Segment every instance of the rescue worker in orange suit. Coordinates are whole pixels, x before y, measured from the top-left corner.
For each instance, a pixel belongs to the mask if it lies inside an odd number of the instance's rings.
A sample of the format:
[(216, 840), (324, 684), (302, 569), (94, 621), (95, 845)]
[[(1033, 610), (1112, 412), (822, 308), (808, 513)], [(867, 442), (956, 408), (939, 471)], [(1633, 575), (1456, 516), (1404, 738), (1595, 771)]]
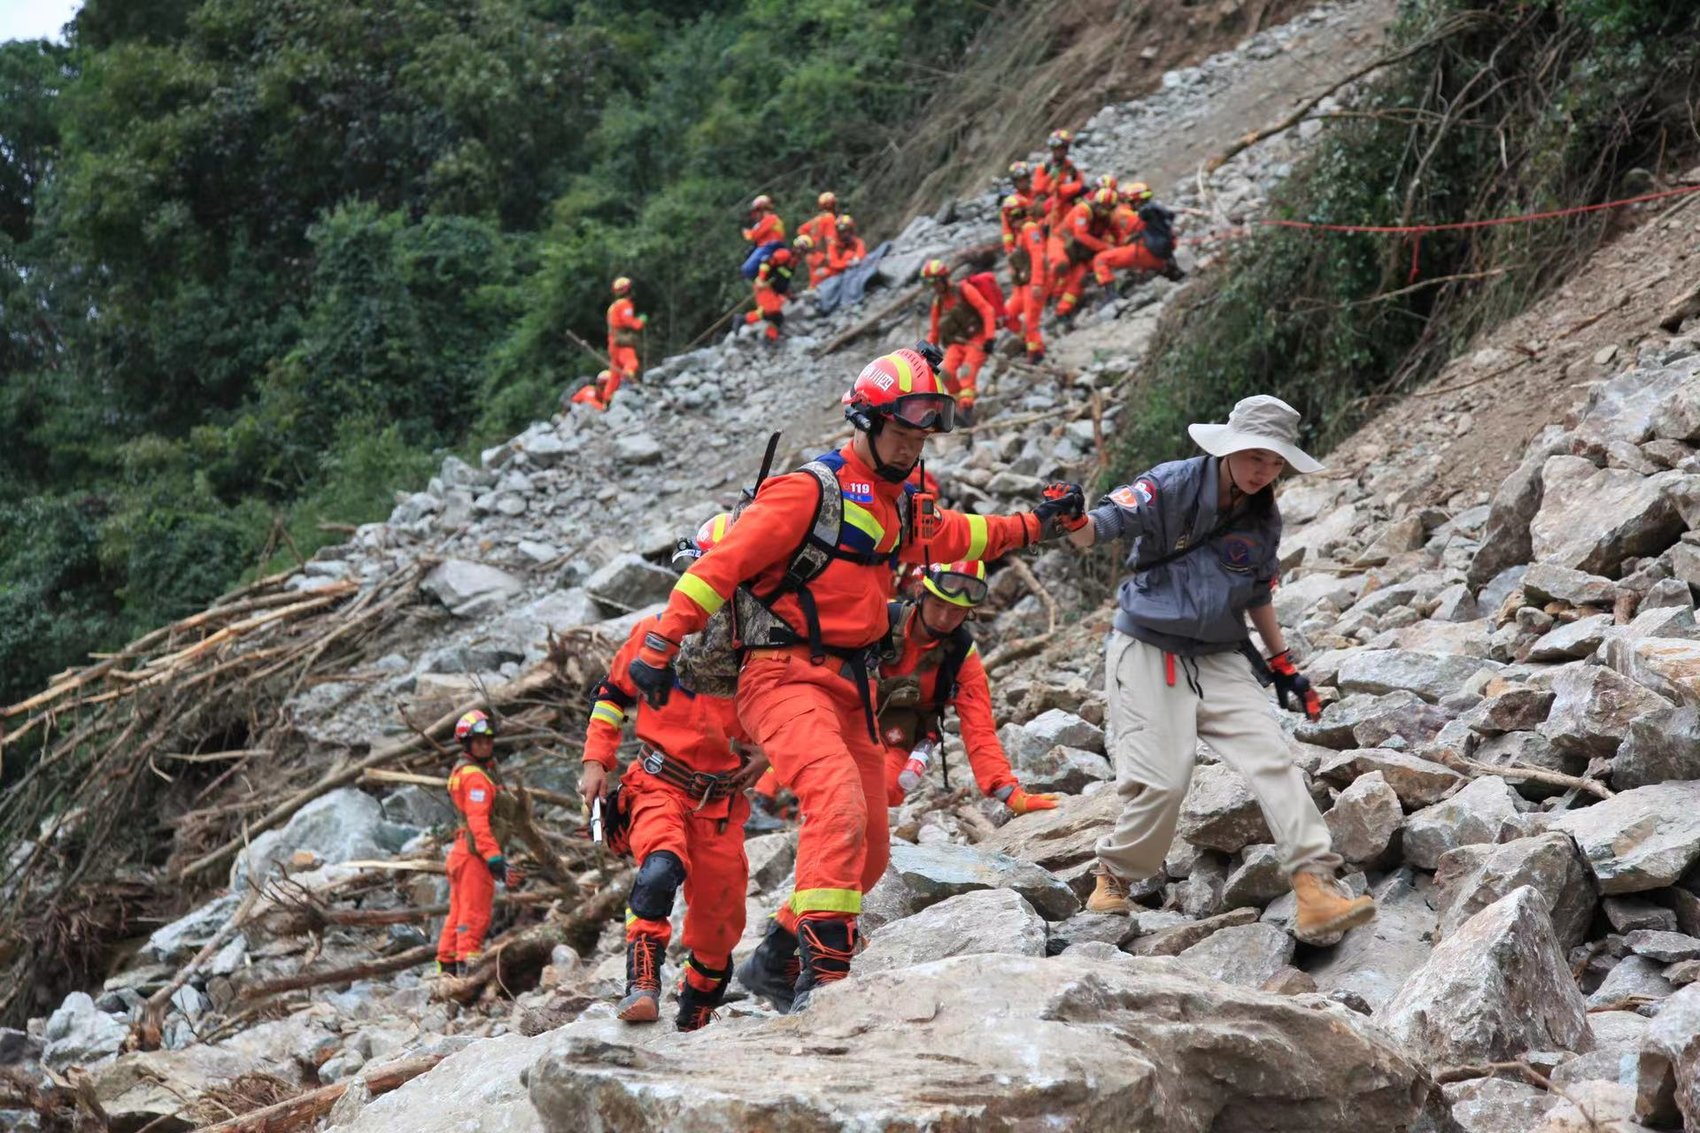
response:
[(765, 482), (724, 540), (683, 574), (628, 673), (649, 702), (664, 705), (675, 692), (674, 658), (684, 637), (700, 630), (726, 602), (735, 600), (744, 652), (737, 693), (739, 718), (795, 796), (805, 817), (798, 844), (794, 891), (754, 954), (737, 970), (742, 983), (784, 1008), (802, 1009), (814, 989), (849, 973), (863, 894), (883, 874), (889, 855), (884, 752), (874, 733), (872, 651), (886, 637), (895, 563), (997, 557), (1060, 532), (1062, 519), (1080, 512), (1083, 498), (1077, 485), (1051, 494), (1031, 513), (983, 517), (941, 508), (912, 516), (904, 483), (918, 461), (926, 438), (954, 427), (956, 404), (936, 378), (926, 344), (870, 361), (843, 398), (855, 435), (843, 448)]
[(752, 245), (752, 249), (741, 270), (744, 278), (753, 279), (758, 265), (769, 257), (772, 252), (786, 245), (786, 229), (784, 221), (780, 218), (770, 197), (763, 193), (752, 200), (750, 208), (750, 224), (742, 230), (743, 238)]
[(851, 267), (861, 264), (866, 259), (867, 251), (865, 243), (858, 233), (854, 218), (847, 214), (838, 214), (836, 228), (837, 235), (836, 250), (829, 259), (830, 275), (836, 275)]
[[(641, 702), (627, 670), (658, 623), (652, 617), (636, 624), (596, 690), (587, 731), (579, 791), (588, 807), (603, 794), (626, 723), (631, 719), (640, 742), (639, 755), (620, 777), (626, 841), (638, 868), (626, 909), (627, 976), (617, 1016), (628, 1022), (653, 1022), (660, 1013), (660, 972), (672, 931), (670, 920), (676, 894), (682, 886), (686, 905), (683, 938), (688, 955), (677, 990), (679, 1031), (696, 1030), (708, 1023), (723, 999), (731, 976), (731, 951), (743, 932), (748, 874), (743, 824), (750, 811), (741, 789), (765, 768), (765, 760), (743, 761), (737, 746), (744, 736), (729, 689), (678, 686), (660, 707)], [(712, 546), (731, 518), (721, 514), (705, 524), (678, 558), (693, 559)]]
[(965, 426), (972, 425), (978, 374), (998, 330), (998, 312), (980, 289), (967, 281), (952, 284), (948, 265), (935, 258), (924, 265), (920, 274), (933, 288), (927, 342), (945, 348), (939, 375), (946, 389), (956, 397), (959, 418)]
[(1031, 196), (1040, 210), (1049, 230), (1054, 232), (1062, 222), (1065, 215), (1085, 191), (1084, 176), (1068, 155), (1073, 139), (1072, 133), (1064, 128), (1051, 132), (1047, 141), (1050, 157), (1033, 170)]
[(767, 343), (778, 343), (784, 318), (784, 309), (796, 264), (796, 256), (790, 249), (782, 247), (774, 252), (758, 269), (753, 285), (756, 309), (745, 314), (745, 324), (767, 323), (762, 332)]
[(838, 231), (837, 200), (833, 191), (820, 193), (817, 202), (820, 212), (799, 227), (799, 234), (809, 237), (812, 248), (806, 256), (810, 287), (816, 286), (823, 280), (838, 272), (831, 267), (831, 262), (838, 254), (839, 235)]
[(605, 369), (598, 373), (594, 381), (579, 388), (570, 399), (571, 403), (588, 405), (599, 412), (605, 412), (609, 406), (604, 397), (604, 392), (617, 385), (613, 370)]
[(889, 614), (892, 629), (881, 660), (879, 686), (879, 727), (887, 758), (888, 804), (902, 805), (906, 792), (900, 778), (918, 745), (939, 743), (943, 712), (953, 705), (958, 715), (961, 737), (977, 786), (985, 796), (998, 799), (1018, 815), (1056, 807), (1055, 795), (1026, 792), (1016, 777), (998, 739), (986, 671), (966, 623), (971, 611), (989, 597), (985, 563), (968, 560), (930, 566), (923, 575), (921, 595), (915, 602), (892, 603)]
[(1134, 182), (1123, 189), (1120, 202), (1113, 213), (1111, 228), (1113, 246), (1095, 255), (1092, 261), (1094, 278), (1105, 291), (1105, 304), (1113, 300), (1115, 295), (1111, 291), (1116, 271), (1160, 272), (1178, 279), (1178, 268), (1174, 268), (1172, 256), (1167, 259), (1158, 257), (1150, 249), (1145, 238), (1146, 224), (1140, 215), (1140, 210), (1151, 206), (1153, 193), (1143, 182)]
[(1006, 218), (1013, 219), (1017, 226), (1017, 238), (1009, 253), (1008, 261), (1012, 284), (1009, 308), (1011, 328), (1023, 338), (1027, 360), (1031, 363), (1041, 362), (1045, 355), (1041, 323), (1048, 287), (1045, 231), (1034, 212), (1031, 200), (1020, 194), (1012, 194), (1003, 201), (1002, 211)]
[(495, 883), (518, 884), (518, 871), (509, 868), (490, 821), (499, 787), (495, 774), (495, 728), (485, 711), (471, 710), (461, 716), (455, 726), (455, 737), (463, 750), (448, 779), (448, 794), (461, 819), (446, 864), (450, 907), (437, 947), (438, 971), (446, 975), (462, 975), (479, 959), (492, 917)]
[[(1002, 242), (1006, 256), (1012, 254), (1018, 241), (1021, 223), (1032, 211), (1032, 178), (1031, 169), (1026, 162), (1016, 161), (1008, 168), (1013, 191), (1004, 198), (1004, 203), (1000, 208), (1000, 222)], [(1011, 197), (1019, 197), (1028, 202), (1022, 216), (1012, 216), (1007, 203)]]
[(612, 293), (615, 298), (607, 310), (607, 347), (610, 361), (609, 376), (606, 386), (598, 392), (604, 409), (609, 404), (622, 381), (636, 378), (639, 370), (638, 337), (647, 325), (647, 316), (637, 315), (631, 297), (632, 281), (623, 275), (612, 282)]
[(1051, 293), (1057, 298), (1056, 315), (1063, 320), (1071, 317), (1080, 301), (1086, 271), (1098, 254), (1110, 250), (1110, 221), (1119, 199), (1116, 190), (1098, 189), (1087, 199), (1076, 203), (1070, 210), (1060, 229), (1053, 228), (1047, 244), (1047, 259), (1051, 277)]

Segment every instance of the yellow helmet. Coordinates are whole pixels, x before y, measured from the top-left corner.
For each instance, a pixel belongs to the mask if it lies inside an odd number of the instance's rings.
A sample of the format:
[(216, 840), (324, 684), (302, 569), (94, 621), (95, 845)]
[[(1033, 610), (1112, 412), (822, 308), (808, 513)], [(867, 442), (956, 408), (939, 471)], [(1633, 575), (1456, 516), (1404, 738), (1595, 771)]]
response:
[(793, 245), (797, 250), (805, 252), (811, 251), (814, 247), (814, 242), (812, 238), (806, 234), (800, 234), (793, 240)]
[(755, 197), (750, 204), (750, 212), (756, 212), (773, 208), (773, 203), (770, 197), (764, 193)]
[(1047, 148), (1066, 148), (1071, 145), (1075, 137), (1069, 129), (1057, 129), (1050, 134), (1047, 140)]
[(620, 296), (629, 293), (632, 287), (632, 282), (630, 278), (622, 276), (615, 279), (612, 284), (612, 293), (616, 296)]
[(923, 580), (923, 586), (926, 592), (954, 605), (970, 608), (980, 605), (988, 598), (987, 572), (984, 562), (977, 560), (960, 560), (952, 563), (934, 564), (928, 568)]
[(927, 261), (920, 271), (920, 278), (927, 280), (948, 279), (950, 270), (943, 260), (935, 258)]
[(826, 210), (831, 210), (836, 209), (838, 203), (835, 193), (831, 191), (824, 191), (818, 195), (817, 202), (819, 208)]
[(1116, 176), (1112, 173), (1103, 173), (1096, 180), (1096, 186), (1100, 189), (1108, 189), (1112, 191), (1116, 190), (1118, 182)]
[(1131, 204), (1143, 204), (1152, 200), (1153, 192), (1145, 182), (1134, 182), (1123, 187), (1120, 191), (1122, 199)]

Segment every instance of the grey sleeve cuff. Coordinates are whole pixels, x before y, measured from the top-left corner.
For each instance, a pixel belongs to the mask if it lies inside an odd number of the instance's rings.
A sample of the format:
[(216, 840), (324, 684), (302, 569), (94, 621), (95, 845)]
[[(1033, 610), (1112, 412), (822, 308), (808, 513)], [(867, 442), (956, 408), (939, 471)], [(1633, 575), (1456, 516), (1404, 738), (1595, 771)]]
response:
[(1123, 537), (1126, 529), (1122, 509), (1114, 503), (1105, 503), (1087, 513), (1093, 525), (1095, 542), (1109, 542)]

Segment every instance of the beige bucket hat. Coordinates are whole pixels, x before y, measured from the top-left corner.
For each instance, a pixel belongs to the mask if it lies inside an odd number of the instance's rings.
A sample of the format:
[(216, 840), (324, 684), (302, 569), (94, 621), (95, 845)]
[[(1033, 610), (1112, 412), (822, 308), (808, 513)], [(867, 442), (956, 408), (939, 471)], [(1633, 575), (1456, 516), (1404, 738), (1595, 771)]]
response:
[(1236, 404), (1226, 424), (1195, 423), (1188, 427), (1188, 433), (1199, 446), (1212, 456), (1225, 457), (1236, 452), (1258, 449), (1274, 451), (1283, 457), (1292, 470), (1299, 473), (1311, 473), (1324, 469), (1323, 465), (1297, 446), (1301, 414), (1279, 398), (1267, 395), (1255, 395), (1241, 400)]

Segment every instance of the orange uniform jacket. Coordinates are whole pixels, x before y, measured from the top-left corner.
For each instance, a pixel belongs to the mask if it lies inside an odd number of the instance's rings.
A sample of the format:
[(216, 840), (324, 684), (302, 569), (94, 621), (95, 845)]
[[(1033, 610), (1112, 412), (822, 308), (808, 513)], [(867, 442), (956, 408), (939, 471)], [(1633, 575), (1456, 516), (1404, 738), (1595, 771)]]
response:
[(803, 223), (799, 228), (800, 234), (808, 235), (813, 243), (815, 253), (830, 255), (838, 246), (837, 216), (833, 213), (823, 211), (812, 219)]
[(1108, 235), (1107, 225), (1097, 221), (1090, 203), (1082, 201), (1077, 203), (1068, 211), (1064, 223), (1064, 236), (1072, 238), (1074, 242), (1094, 252), (1106, 251), (1113, 245), (1104, 237)]
[(967, 302), (979, 315), (980, 328), (977, 334), (964, 341), (989, 341), (995, 337), (997, 328), (997, 315), (989, 300), (977, 288), (965, 282), (954, 284), (944, 297), (934, 299), (931, 308), (928, 341), (935, 345), (940, 345), (941, 323), (960, 303)]
[(759, 246), (774, 242), (784, 242), (786, 234), (784, 221), (777, 214), (772, 212), (762, 215), (752, 226), (742, 230), (744, 239), (754, 245)]
[(618, 345), (628, 345), (629, 343), (621, 340), (628, 337), (621, 332), (635, 332), (643, 330), (646, 324), (644, 320), (636, 315), (633, 301), (628, 297), (617, 298), (608, 308), (606, 316), (607, 322), (608, 342), (610, 349)]
[(849, 266), (866, 258), (867, 252), (865, 242), (858, 236), (852, 235), (847, 240), (841, 238), (836, 245), (836, 251), (830, 256), (829, 266), (835, 274), (844, 270)]
[(1111, 235), (1114, 245), (1124, 246), (1133, 242), (1145, 228), (1144, 222), (1139, 218), (1136, 210), (1124, 204), (1117, 206), (1112, 215), (1111, 226)]
[[(971, 647), (957, 674), (954, 697), (949, 703), (955, 707), (959, 721), (962, 740), (979, 789), (989, 797), (1005, 786), (1020, 786), (997, 737), (987, 674), (976, 647)], [(896, 661), (881, 664), (881, 678), (907, 676), (916, 670), (927, 653), (944, 647), (946, 641), (939, 639), (924, 640), (921, 633), (911, 632), (905, 636), (902, 654)], [(937, 686), (941, 670), (935, 663), (921, 678), (920, 704), (941, 713), (945, 705), (939, 703)]]
[[(475, 849), (478, 856), (487, 859), (502, 855), (502, 850), (492, 832), (490, 824), (490, 815), (498, 788), (489, 774), (482, 768), (472, 763), (461, 763), (454, 768), (449, 779), (448, 788), (453, 804), (463, 817), (466, 830), (470, 832), (472, 844), (469, 850)], [(466, 840), (464, 832), (457, 838), (463, 845)]]
[[(818, 483), (810, 472), (797, 472), (769, 479), (723, 541), (699, 559), (679, 580), (660, 619), (660, 635), (675, 642), (698, 630), (731, 597), (738, 585), (749, 581), (757, 594), (766, 594), (782, 580), (786, 564), (813, 525), (817, 511)], [(1038, 539), (1041, 527), (1035, 515), (981, 516), (941, 509), (939, 531), (928, 543), (900, 542), (898, 498), (904, 487), (881, 479), (847, 445), (826, 460), (836, 463), (844, 510), (841, 547), (864, 554), (892, 554), (907, 563), (997, 558)], [(836, 559), (808, 586), (818, 606), (822, 642), (835, 648), (858, 649), (873, 645), (890, 631), (886, 603), (894, 596), (893, 570), (884, 562), (867, 565)], [(772, 606), (800, 638), (807, 626), (795, 594), (784, 594)]]
[(732, 751), (731, 740), (747, 738), (737, 718), (734, 700), (691, 693), (679, 688), (660, 709), (639, 701), (638, 691), (629, 679), (628, 666), (637, 656), (646, 633), (657, 629), (657, 618), (638, 622), (614, 659), (590, 714), (583, 759), (596, 761), (611, 773), (616, 768), (616, 752), (627, 720), (635, 710), (635, 731), (640, 739), (695, 770), (715, 775), (738, 769), (741, 759)]
[(1031, 181), (1035, 203), (1041, 203), (1050, 219), (1060, 217), (1064, 212), (1084, 190), (1084, 176), (1071, 160), (1066, 160), (1059, 166), (1055, 166), (1048, 160), (1034, 169)]

